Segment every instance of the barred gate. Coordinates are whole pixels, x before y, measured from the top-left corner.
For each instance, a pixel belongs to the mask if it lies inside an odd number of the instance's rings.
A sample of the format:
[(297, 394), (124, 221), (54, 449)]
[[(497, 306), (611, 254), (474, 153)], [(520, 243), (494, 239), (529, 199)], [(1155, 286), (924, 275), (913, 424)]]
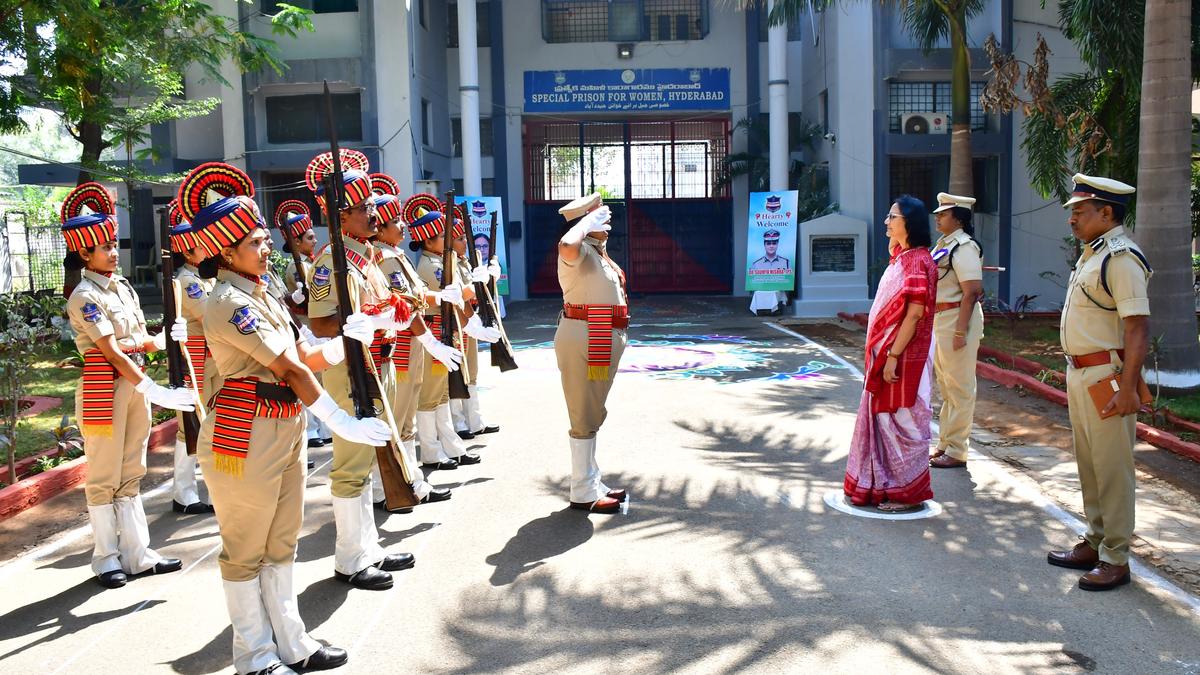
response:
[(66, 252), (66, 247), (59, 227), (29, 227), (26, 214), (18, 210), (9, 210), (4, 213), (0, 228), (0, 293), (18, 293), (48, 291), (60, 292), (64, 284), (64, 274), (63, 262)]
[(528, 232), (525, 241), (529, 287), (532, 294), (558, 294), (555, 242), (561, 233), (562, 221), (556, 210), (565, 202), (592, 191), (600, 192), (614, 214), (608, 249), (611, 255), (626, 271), (630, 292), (729, 292), (732, 287), (732, 203), (728, 184), (721, 179), (731, 140), (728, 118), (702, 118), (689, 120), (524, 122), (525, 210)]

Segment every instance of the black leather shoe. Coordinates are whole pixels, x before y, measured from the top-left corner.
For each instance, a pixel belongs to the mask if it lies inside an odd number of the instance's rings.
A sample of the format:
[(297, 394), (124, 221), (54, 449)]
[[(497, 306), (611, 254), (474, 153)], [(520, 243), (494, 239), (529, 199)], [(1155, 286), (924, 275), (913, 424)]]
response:
[(132, 576), (138, 577), (171, 573), (182, 569), (182, 563), (180, 559), (170, 558), (165, 558), (152, 567), (142, 572)]
[(347, 652), (343, 649), (329, 646), (324, 646), (303, 661), (297, 663), (289, 664), (288, 667), (297, 672), (308, 672), (333, 669), (346, 664), (348, 660)]
[(459, 465), (470, 465), (479, 464), (482, 460), (478, 454), (472, 453), (466, 453), (456, 458)]
[(424, 504), (444, 501), (449, 500), (452, 496), (452, 491), (448, 488), (434, 488), (430, 493), (421, 499), (420, 503)]
[(331, 437), (327, 437), (320, 439), (327, 445), (331, 445), (333, 441), (332, 435)]
[(307, 442), (307, 448), (317, 448), (322, 447), (326, 444), (324, 440), (319, 438), (310, 438)]
[(186, 506), (177, 501), (173, 501), (173, 510), (177, 513), (192, 515), (209, 514), (215, 511), (213, 506), (199, 501), (186, 505)]
[(449, 459), (436, 463), (428, 463), (422, 464), (422, 469), (427, 471), (440, 470), (453, 470), (457, 469), (460, 463), (454, 459)]
[(357, 588), (367, 590), (385, 590), (392, 587), (393, 581), (391, 574), (372, 565), (354, 574), (350, 575), (335, 571), (335, 578), (340, 581), (346, 582)]
[(488, 425), (481, 429), (473, 432), (476, 436), (486, 434), (496, 433), (500, 431), (499, 425)]
[(386, 499), (374, 502), (375, 509), (387, 513), (399, 513), (403, 514), (410, 513), (413, 511), (412, 507), (407, 507), (395, 509), (388, 509), (386, 505)]
[(285, 668), (290, 668), (281, 662), (276, 662), (262, 670), (252, 671), (247, 675), (274, 675), (281, 672)]
[(376, 565), (382, 570), (386, 572), (391, 572), (409, 569), (415, 565), (415, 556), (410, 553), (396, 553), (394, 554), (387, 554), (383, 560)]
[(97, 576), (97, 583), (106, 588), (111, 589), (119, 588), (125, 586), (128, 579), (126, 574), (120, 570), (111, 571), (103, 573)]
[(466, 440), (470, 440), (475, 438), (476, 434), (470, 431), (466, 430), (460, 430), (456, 432), (460, 439)]
[(315, 469), (315, 460), (308, 460), (307, 463), (307, 470), (311, 471)]

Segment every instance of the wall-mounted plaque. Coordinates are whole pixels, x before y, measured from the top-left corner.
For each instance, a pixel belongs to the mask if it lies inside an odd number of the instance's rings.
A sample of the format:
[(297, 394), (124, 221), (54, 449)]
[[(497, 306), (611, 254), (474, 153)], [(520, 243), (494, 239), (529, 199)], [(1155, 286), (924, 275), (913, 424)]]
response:
[(814, 237), (810, 239), (811, 251), (811, 264), (813, 273), (827, 272), (840, 273), (855, 273), (855, 249), (856, 239), (852, 237)]

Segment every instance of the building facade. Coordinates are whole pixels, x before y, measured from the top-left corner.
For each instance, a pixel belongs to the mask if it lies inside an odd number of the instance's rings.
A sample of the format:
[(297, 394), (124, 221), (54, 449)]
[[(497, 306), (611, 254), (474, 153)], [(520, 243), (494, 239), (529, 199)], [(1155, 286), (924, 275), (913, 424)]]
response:
[[(786, 28), (785, 79), (769, 79), (766, 7), (714, 0), (486, 0), (475, 3), (475, 58), (463, 63), (458, 3), (439, 0), (299, 0), (313, 11), (314, 32), (278, 42), (287, 71), (240, 74), (230, 67), (224, 85), (193, 74), (187, 81), (188, 97), (219, 96), (217, 112), (152, 130), (155, 145), (167, 150), (162, 169), (180, 171), (203, 161), (226, 160), (244, 167), (256, 182), (266, 214), (285, 198), (309, 198), (301, 183), (307, 160), (327, 147), (320, 86), (331, 84), (339, 141), (366, 153), (375, 169), (391, 173), (406, 188), (468, 189), (503, 198), (512, 299), (555, 294), (554, 245), (562, 226), (557, 207), (584, 192), (600, 190), (615, 214), (611, 251), (628, 273), (631, 292), (745, 294), (748, 178), (724, 179), (726, 158), (735, 152), (765, 156), (780, 152), (827, 169), (830, 195), (842, 214), (867, 222), (869, 259), (886, 261), (882, 218), (893, 195), (910, 192), (930, 203), (948, 180), (949, 135), (931, 122), (950, 112), (949, 50), (920, 51), (891, 12), (875, 3), (852, 3), (803, 16)], [(971, 116), (979, 237), (989, 264), (1007, 268), (986, 278), (986, 290), (1006, 300), (1035, 295), (1052, 307), (1062, 295), (1053, 275), (1066, 272), (1065, 213), (1029, 190), (1019, 136), (1021, 118), (983, 114), (976, 95)], [(1056, 29), (1056, 5), (1027, 0), (991, 0), (969, 26), (974, 93), (983, 85), (988, 64), (980, 47), (990, 34), (1027, 61), (1041, 32), (1054, 50), (1053, 77), (1080, 69), (1074, 50)], [(786, 85), (786, 109), (794, 130), (803, 121), (821, 129), (809, 147), (755, 147), (737, 123), (765, 119), (772, 82)], [(221, 0), (216, 3), (254, 32), (269, 38), (274, 0), (250, 4)], [(121, 235), (133, 265), (155, 246), (153, 222), (142, 216)], [(22, 166), (22, 182), (71, 184), (75, 177), (54, 166)], [(479, 101), (478, 142), (461, 128), (464, 98)], [(152, 186), (133, 195), (133, 204), (164, 203), (172, 194), (168, 186)]]

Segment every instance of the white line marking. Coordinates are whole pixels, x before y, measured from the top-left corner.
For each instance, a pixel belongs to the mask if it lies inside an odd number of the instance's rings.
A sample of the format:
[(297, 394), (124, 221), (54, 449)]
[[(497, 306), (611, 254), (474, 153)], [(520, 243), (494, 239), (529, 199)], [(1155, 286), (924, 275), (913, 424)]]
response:
[[(1024, 477), (1019, 478), (1002, 466), (993, 458), (972, 449), (968, 457), (977, 463), (982, 463), (986, 472), (992, 477), (1008, 486), (1021, 498), (1035, 505), (1076, 534), (1081, 535), (1086, 531), (1086, 526), (1082, 521), (1024, 481)], [(1129, 562), (1133, 576), (1133, 584), (1145, 587), (1177, 602), (1193, 614), (1200, 615), (1200, 598), (1186, 591), (1131, 554)], [(773, 323), (762, 322), (774, 329), (793, 336), (821, 351), (851, 370), (857, 379), (863, 379), (863, 373), (827, 348), (798, 333)]]
[(762, 322), (767, 326), (778, 331), (794, 337), (802, 341), (807, 345), (817, 349), (850, 371), (850, 372), (856, 379), (860, 380), (864, 379), (862, 372), (855, 366), (823, 345), (812, 340), (801, 334), (773, 322)]
[(824, 503), (837, 511), (858, 517), (897, 521), (926, 519), (942, 514), (943, 508), (941, 504), (933, 500), (926, 500), (921, 510), (904, 513), (887, 513), (868, 507), (859, 507), (846, 503), (844, 491), (840, 489), (835, 489), (827, 492), (823, 499)]

